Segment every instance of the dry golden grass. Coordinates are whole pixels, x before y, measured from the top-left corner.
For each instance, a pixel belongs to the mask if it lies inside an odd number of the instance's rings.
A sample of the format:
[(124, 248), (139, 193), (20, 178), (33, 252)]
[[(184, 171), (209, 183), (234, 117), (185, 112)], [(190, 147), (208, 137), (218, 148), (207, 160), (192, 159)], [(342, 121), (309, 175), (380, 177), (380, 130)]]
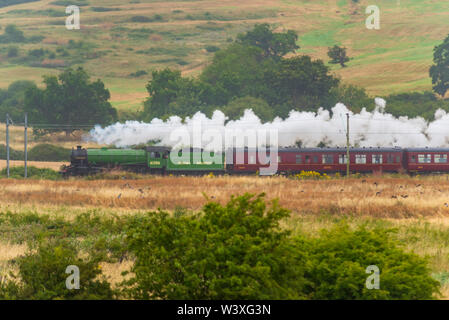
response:
[[(39, 168), (45, 168), (52, 169), (58, 171), (61, 167), (63, 165), (67, 165), (70, 163), (60, 162), (48, 162), (32, 161), (28, 161), (28, 165), (29, 167), (33, 166)], [(10, 167), (20, 166), (24, 166), (24, 161), (10, 161)], [(0, 170), (6, 168), (6, 160), (0, 160)]]
[(57, 181), (33, 180), (0, 180), (0, 204), (13, 204), (44, 205), (112, 208), (130, 210), (153, 210), (159, 208), (173, 211), (177, 206), (198, 211), (204, 204), (206, 195), (212, 200), (225, 204), (232, 195), (248, 192), (255, 194), (265, 192), (268, 199), (278, 198), (281, 205), (294, 213), (307, 214), (329, 213), (339, 215), (346, 214), (384, 218), (441, 217), (449, 216), (449, 182), (446, 176), (419, 178), (370, 177), (357, 179), (310, 180), (302, 181), (294, 180), (283, 177), (234, 177), (226, 176), (210, 178), (206, 177), (150, 177), (139, 180), (98, 180), (94, 181), (80, 180)]
[(6, 274), (5, 270), (11, 271), (11, 266), (10, 264), (12, 259), (14, 259), (24, 254), (27, 250), (27, 246), (24, 244), (13, 244), (6, 242), (0, 242), (0, 276), (1, 276)]

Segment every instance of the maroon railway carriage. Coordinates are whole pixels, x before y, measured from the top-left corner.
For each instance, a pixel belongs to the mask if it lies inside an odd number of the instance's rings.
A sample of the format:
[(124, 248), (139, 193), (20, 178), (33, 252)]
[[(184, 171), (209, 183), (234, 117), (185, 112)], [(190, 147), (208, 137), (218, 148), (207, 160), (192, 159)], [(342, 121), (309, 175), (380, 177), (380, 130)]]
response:
[[(268, 148), (264, 154), (264, 159), (260, 159), (257, 149), (251, 148), (234, 148), (230, 154), (228, 152), (226, 155), (226, 171), (232, 174), (250, 174), (260, 172), (262, 167), (268, 168), (271, 165), (266, 161), (272, 157), (273, 157), (272, 165), (276, 166), (279, 159), (279, 151), (277, 158), (274, 153), (270, 155), (270, 151)], [(228, 157), (231, 155), (231, 158)]]
[[(346, 148), (282, 148), (278, 150), (277, 159), (274, 160), (278, 168), (277, 173), (285, 174), (294, 173), (298, 173), (302, 171), (313, 171), (326, 173), (346, 172)], [(350, 148), (350, 171), (363, 173), (384, 172), (400, 172), (404, 170), (403, 150), (400, 148)], [(233, 164), (227, 167), (228, 171), (234, 173), (257, 173), (263, 167), (267, 167), (267, 165), (262, 165), (258, 154), (252, 149), (233, 149)]]
[[(320, 148), (302, 149), (292, 148), (290, 149), (282, 149), (279, 151), (280, 157), (278, 165), (280, 173), (294, 173), (302, 171), (307, 171), (326, 172), (330, 173), (337, 172), (346, 172), (347, 154), (345, 148)], [(363, 173), (384, 172), (398, 172), (403, 170), (403, 153), (401, 148), (350, 148), (350, 171)]]
[(449, 148), (409, 148), (403, 149), (404, 155), (404, 165), (409, 173), (428, 173), (449, 172), (449, 164), (448, 160), (449, 154)]

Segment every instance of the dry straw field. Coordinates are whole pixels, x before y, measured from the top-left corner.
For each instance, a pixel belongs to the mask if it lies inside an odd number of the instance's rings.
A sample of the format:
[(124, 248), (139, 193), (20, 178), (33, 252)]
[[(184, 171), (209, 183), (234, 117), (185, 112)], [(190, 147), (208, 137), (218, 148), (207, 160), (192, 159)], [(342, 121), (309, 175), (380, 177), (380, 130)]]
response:
[(296, 180), (283, 177), (233, 177), (229, 176), (215, 177), (170, 177), (150, 176), (136, 180), (82, 180), (76, 179), (64, 181), (29, 180), (0, 180), (1, 204), (53, 205), (58, 206), (91, 208), (98, 207), (125, 210), (151, 210), (160, 208), (170, 210), (180, 207), (192, 210), (199, 210), (207, 198), (224, 203), (234, 194), (246, 192), (256, 194), (264, 192), (268, 199), (278, 198), (281, 205), (296, 214), (321, 214), (367, 216), (379, 218), (401, 218), (442, 217), (449, 216), (449, 181), (447, 176), (423, 177), (375, 177), (322, 180)]

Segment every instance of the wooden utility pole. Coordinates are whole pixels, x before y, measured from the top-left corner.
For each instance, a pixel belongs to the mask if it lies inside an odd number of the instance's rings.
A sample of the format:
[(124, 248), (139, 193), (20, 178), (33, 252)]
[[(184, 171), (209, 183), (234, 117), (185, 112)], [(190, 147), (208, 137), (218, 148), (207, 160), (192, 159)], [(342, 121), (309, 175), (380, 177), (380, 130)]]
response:
[(347, 177), (349, 177), (350, 171), (350, 150), (349, 133), (349, 113), (346, 114), (347, 118), (347, 128), (346, 132), (347, 144), (347, 173)]
[(28, 126), (27, 113), (25, 113), (24, 131), (24, 177), (27, 178), (27, 132)]
[(6, 141), (7, 165), (7, 176), (9, 179), (10, 173), (10, 157), (9, 140), (9, 114), (6, 114)]

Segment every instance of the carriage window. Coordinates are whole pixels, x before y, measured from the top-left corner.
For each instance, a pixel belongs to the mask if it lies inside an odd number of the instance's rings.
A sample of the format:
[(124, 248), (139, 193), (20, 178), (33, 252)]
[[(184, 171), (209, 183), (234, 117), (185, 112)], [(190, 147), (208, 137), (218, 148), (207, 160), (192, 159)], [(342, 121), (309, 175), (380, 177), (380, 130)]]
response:
[(302, 162), (302, 156), (300, 155), (296, 155), (296, 164), (301, 164)]
[(412, 154), (410, 162), (415, 163), (416, 161), (416, 157), (417, 156), (413, 155)]
[(346, 164), (347, 162), (347, 155), (339, 155), (339, 164)]
[(366, 155), (357, 155), (355, 156), (356, 164), (366, 164)]
[(310, 163), (310, 156), (306, 155), (305, 157), (306, 163)]
[(313, 156), (313, 163), (318, 163), (318, 156)]
[(431, 155), (429, 154), (419, 154), (418, 157), (418, 163), (431, 163)]
[(381, 155), (372, 155), (372, 163), (375, 164), (382, 164), (383, 162), (383, 156)]
[(434, 154), (434, 159), (435, 163), (447, 163), (447, 154), (436, 154), (435, 156)]
[(388, 154), (387, 157), (387, 163), (394, 163), (394, 155), (390, 154)]
[(396, 162), (398, 163), (402, 162), (400, 161), (401, 159), (401, 157), (399, 156), (396, 157)]
[(155, 156), (153, 157), (157, 158), (160, 158), (160, 153), (159, 152), (155, 152)]
[(325, 164), (332, 164), (334, 163), (334, 159), (333, 155), (323, 155), (322, 160), (324, 165)]
[(150, 158), (155, 158), (155, 153), (153, 152), (150, 153)]

